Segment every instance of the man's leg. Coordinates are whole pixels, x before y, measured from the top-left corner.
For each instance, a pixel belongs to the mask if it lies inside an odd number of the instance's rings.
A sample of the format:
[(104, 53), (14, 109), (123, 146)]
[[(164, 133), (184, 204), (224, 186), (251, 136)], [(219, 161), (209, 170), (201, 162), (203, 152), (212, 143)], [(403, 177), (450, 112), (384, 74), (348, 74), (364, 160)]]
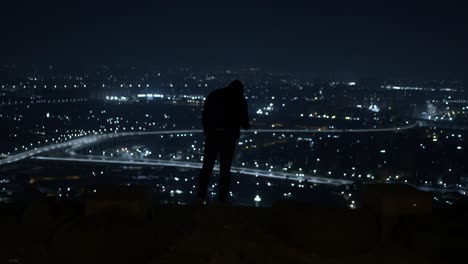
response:
[(218, 152), (218, 148), (214, 138), (207, 136), (205, 139), (204, 149), (203, 164), (202, 168), (199, 175), (199, 180), (197, 197), (204, 202), (208, 188), (209, 180), (213, 170)]
[(221, 143), (220, 156), (220, 182), (218, 200), (222, 202), (226, 202), (228, 200), (229, 190), (231, 178), (231, 172), (230, 172), (232, 164), (233, 157), (235, 150), (236, 144), (236, 140), (228, 138), (223, 142)]

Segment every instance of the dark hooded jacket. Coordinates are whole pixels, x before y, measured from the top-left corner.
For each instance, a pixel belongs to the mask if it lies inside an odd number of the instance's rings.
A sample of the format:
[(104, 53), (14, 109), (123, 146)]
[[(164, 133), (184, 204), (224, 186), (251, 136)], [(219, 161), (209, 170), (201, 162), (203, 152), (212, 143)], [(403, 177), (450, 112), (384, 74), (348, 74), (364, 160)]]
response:
[(214, 133), (222, 132), (224, 134), (236, 139), (239, 139), (240, 132), (240, 128), (249, 129), (250, 126), (249, 121), (247, 101), (243, 94), (244, 87), (240, 81), (235, 80), (226, 87), (212, 91), (207, 97), (204, 103), (202, 114), (203, 132), (208, 136)]

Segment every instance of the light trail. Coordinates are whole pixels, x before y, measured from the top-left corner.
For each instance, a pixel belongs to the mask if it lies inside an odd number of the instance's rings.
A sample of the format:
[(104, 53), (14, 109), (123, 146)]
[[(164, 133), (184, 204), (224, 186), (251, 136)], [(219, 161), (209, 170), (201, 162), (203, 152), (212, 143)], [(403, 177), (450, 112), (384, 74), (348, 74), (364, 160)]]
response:
[[(48, 157), (40, 156), (34, 158), (40, 160), (76, 162), (84, 162), (95, 163), (116, 164), (138, 165), (147, 166), (161, 166), (172, 167), (201, 169), (203, 163), (193, 162), (176, 161), (166, 160), (140, 159), (130, 160), (124, 160), (114, 159), (107, 157), (93, 156), (79, 157), (81, 158), (69, 157), (65, 158), (59, 157)], [(327, 178), (316, 176), (307, 175), (301, 176), (291, 173), (261, 170), (234, 166), (231, 168), (231, 172), (254, 176), (290, 180), (332, 185), (346, 185), (351, 184), (354, 182), (350, 180)], [(219, 171), (219, 167), (217, 164), (214, 168), (215, 171)]]
[[(151, 135), (176, 134), (181, 134), (202, 133), (202, 130), (170, 130), (166, 131), (136, 132), (121, 132), (87, 136), (63, 142), (37, 148), (10, 156), (1, 160), (0, 161), (0, 166), (3, 165), (19, 161), (48, 151), (66, 148), (70, 148), (70, 151), (80, 148), (87, 145), (92, 145), (104, 140), (128, 136)], [(337, 129), (325, 130), (317, 129), (319, 130), (299, 129), (263, 129), (243, 131), (241, 133), (312, 133), (310, 134), (319, 133), (359, 133), (382, 132), (397, 132), (418, 127), (422, 125), (418, 122), (416, 122), (408, 126), (391, 128), (369, 129)]]

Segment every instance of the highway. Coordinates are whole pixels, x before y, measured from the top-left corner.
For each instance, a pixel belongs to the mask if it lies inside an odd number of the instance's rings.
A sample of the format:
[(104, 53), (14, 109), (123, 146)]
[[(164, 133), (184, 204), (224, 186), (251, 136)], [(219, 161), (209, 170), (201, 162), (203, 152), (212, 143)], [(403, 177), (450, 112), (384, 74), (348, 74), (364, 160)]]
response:
[[(161, 166), (174, 167), (187, 168), (200, 169), (203, 163), (166, 160), (145, 159), (123, 160), (110, 157), (96, 156), (69, 157), (65, 158), (59, 157), (49, 157), (39, 156), (34, 159), (42, 160), (65, 161), (98, 163), (117, 164), (139, 165), (148, 166)], [(232, 167), (231, 171), (235, 173), (239, 173), (247, 175), (262, 177), (300, 181), (305, 181), (313, 183), (333, 185), (343, 185), (352, 184), (354, 181), (340, 179), (326, 178), (318, 176), (313, 176), (309, 175), (299, 176), (293, 173), (274, 171), (270, 171), (246, 168), (242, 167)], [(215, 165), (214, 171), (219, 171), (219, 166)]]
[[(202, 130), (170, 130), (166, 131), (136, 132), (121, 132), (87, 136), (63, 142), (37, 148), (6, 157), (0, 161), (0, 166), (2, 165), (9, 164), (47, 152), (60, 149), (68, 148), (72, 151), (87, 145), (91, 145), (106, 140), (120, 137), (144, 135), (182, 134), (198, 133), (202, 133)], [(320, 129), (316, 130), (302, 129), (263, 129), (242, 131), (242, 133), (359, 133), (382, 132), (397, 132), (414, 128), (421, 125), (418, 121), (408, 126), (391, 128), (367, 129), (336, 129), (324, 130)]]
[[(202, 130), (169, 130), (167, 131), (137, 132), (124, 132), (87, 136), (33, 149), (0, 159), (0, 165), (10, 164), (24, 159), (33, 157), (39, 160), (49, 160), (66, 161), (123, 164), (154, 166), (164, 166), (200, 169), (202, 163), (165, 160), (152, 160), (148, 159), (136, 160), (124, 160), (107, 157), (96, 156), (64, 157), (47, 157), (38, 155), (55, 150), (66, 149), (68, 153), (73, 153), (74, 150), (106, 140), (116, 138), (129, 136), (148, 135), (179, 134), (183, 134), (202, 133)], [(232, 167), (232, 172), (261, 177), (266, 177), (280, 179), (286, 179), (298, 181), (307, 181), (312, 183), (336, 185), (345, 185), (354, 183), (351, 180), (335, 179), (309, 175), (299, 176), (293, 173), (280, 172), (252, 169), (240, 167)], [(263, 129), (242, 131), (242, 133), (308, 133), (362, 133), (385, 132), (398, 132), (418, 127), (425, 126), (422, 122), (416, 122), (407, 126), (391, 128), (367, 129), (342, 129), (320, 130), (296, 129)], [(423, 189), (426, 191), (442, 191), (432, 187), (422, 187), (417, 186), (418, 189)], [(461, 192), (465, 193), (465, 190), (451, 190)], [(215, 170), (219, 170), (219, 166), (215, 166)], [(449, 191), (445, 188), (443, 191)]]
[[(448, 188), (442, 187), (424, 186), (420, 186), (412, 184), (407, 183), (407, 185), (409, 185), (422, 191), (429, 192), (438, 192), (442, 193), (451, 192), (456, 192), (462, 195), (466, 195), (467, 192), (468, 191), (462, 188)], [(391, 182), (394, 183), (399, 183), (397, 182)]]

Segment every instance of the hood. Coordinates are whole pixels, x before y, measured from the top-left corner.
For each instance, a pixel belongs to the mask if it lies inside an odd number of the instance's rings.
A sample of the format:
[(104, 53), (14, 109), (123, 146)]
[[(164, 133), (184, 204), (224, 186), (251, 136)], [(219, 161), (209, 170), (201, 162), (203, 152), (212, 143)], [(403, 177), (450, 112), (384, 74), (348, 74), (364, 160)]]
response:
[(226, 88), (228, 90), (233, 93), (241, 95), (243, 95), (244, 91), (244, 86), (241, 81), (237, 80), (232, 81)]

